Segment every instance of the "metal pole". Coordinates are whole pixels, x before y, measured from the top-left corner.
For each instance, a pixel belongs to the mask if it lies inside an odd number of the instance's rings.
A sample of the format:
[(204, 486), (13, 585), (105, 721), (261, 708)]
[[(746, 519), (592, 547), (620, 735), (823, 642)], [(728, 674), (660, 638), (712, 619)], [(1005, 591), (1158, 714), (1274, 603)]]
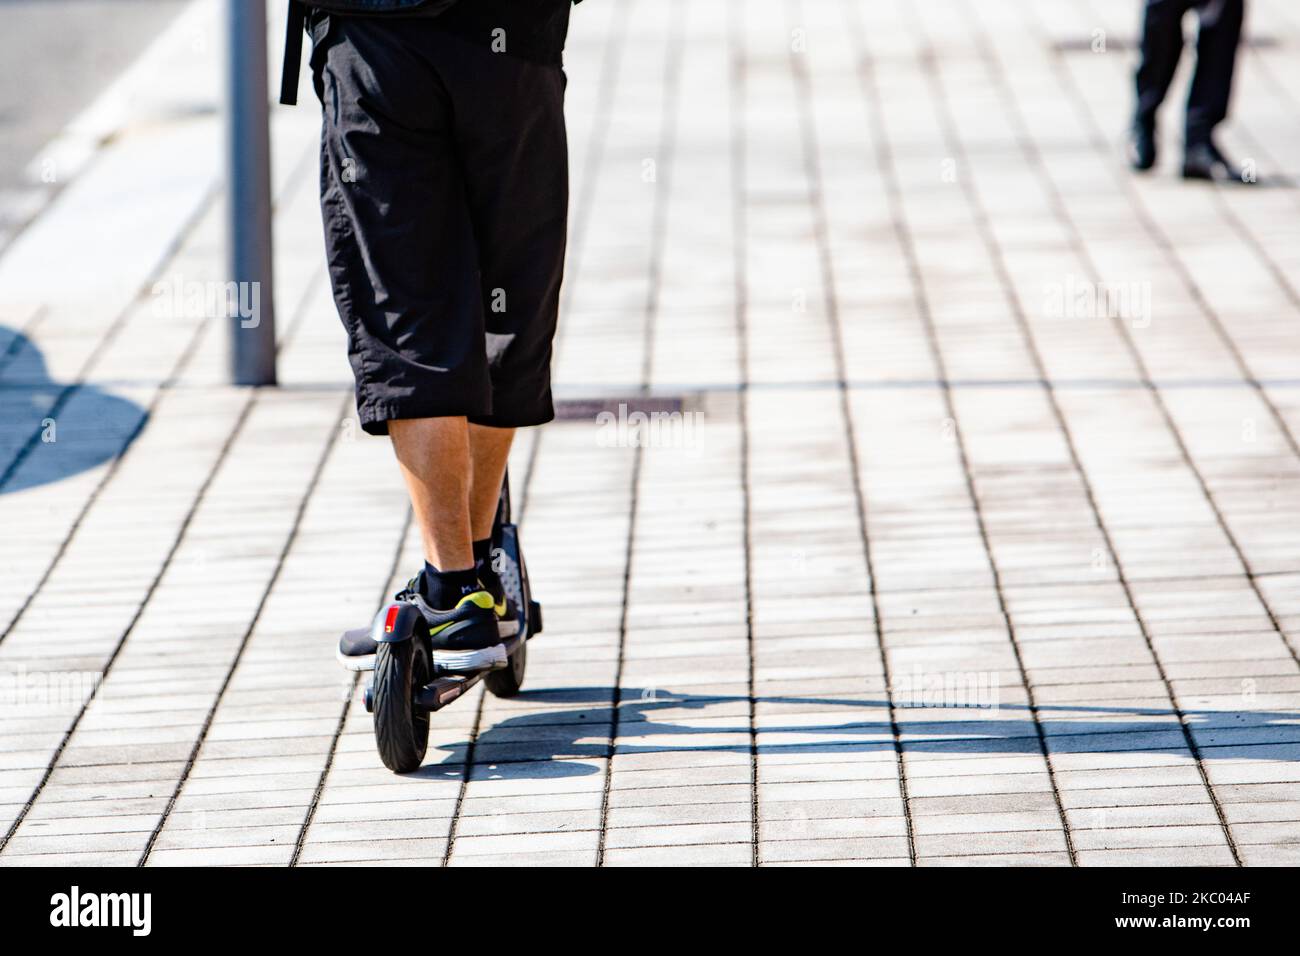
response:
[(226, 169), (227, 260), (231, 309), (228, 314), (230, 348), (229, 363), (231, 382), (238, 385), (272, 385), (276, 384), (275, 327), (272, 288), (272, 220), (270, 174), (269, 111), (267, 48), (267, 17), (265, 0), (225, 0), (227, 56), (225, 129)]

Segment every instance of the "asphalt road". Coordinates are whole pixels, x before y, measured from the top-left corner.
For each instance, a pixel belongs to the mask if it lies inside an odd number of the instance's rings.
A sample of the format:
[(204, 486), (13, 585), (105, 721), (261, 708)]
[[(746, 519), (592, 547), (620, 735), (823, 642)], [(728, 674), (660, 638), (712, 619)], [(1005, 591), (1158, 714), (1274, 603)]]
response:
[(0, 0), (0, 194), (24, 189), (23, 169), (40, 150), (114, 78), (127, 67), (185, 6), (185, 0)]

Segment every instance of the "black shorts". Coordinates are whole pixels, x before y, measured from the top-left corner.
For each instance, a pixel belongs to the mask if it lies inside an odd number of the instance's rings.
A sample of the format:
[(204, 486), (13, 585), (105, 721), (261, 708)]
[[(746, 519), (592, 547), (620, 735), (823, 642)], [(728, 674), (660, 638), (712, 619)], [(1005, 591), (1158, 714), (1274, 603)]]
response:
[(312, 78), (322, 106), (321, 195), (328, 264), (337, 308), (347, 332), (360, 422), (369, 434), (385, 434), (388, 420), (463, 415), (476, 423), (507, 428), (551, 421), (550, 363), (565, 250), (568, 196), (567, 145), (563, 111), (565, 77), (560, 67), (498, 53), (443, 30), (433, 20), (330, 16), (313, 22)]

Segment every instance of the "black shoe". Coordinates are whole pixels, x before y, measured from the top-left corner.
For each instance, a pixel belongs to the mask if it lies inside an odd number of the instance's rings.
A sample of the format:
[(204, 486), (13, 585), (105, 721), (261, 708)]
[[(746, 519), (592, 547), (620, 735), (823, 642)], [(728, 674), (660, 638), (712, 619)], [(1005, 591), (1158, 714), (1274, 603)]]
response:
[[(518, 632), (518, 622), (508, 601), (495, 599), (486, 589), (477, 590), (461, 598), (453, 609), (443, 610), (432, 608), (421, 594), (418, 574), (393, 600), (417, 607), (428, 626), (434, 664), (447, 671), (472, 671), (503, 665), (507, 655), (501, 641)], [(337, 658), (346, 669), (357, 671), (374, 670), (378, 645), (374, 635), (390, 606), (379, 608), (375, 622), (370, 627), (347, 630), (340, 639)], [(508, 610), (511, 614), (508, 620), (504, 617)]]
[(1254, 183), (1254, 177), (1225, 157), (1212, 141), (1208, 141), (1191, 145), (1186, 148), (1182, 172), (1183, 179), (1205, 180), (1249, 184)]
[(446, 610), (432, 608), (417, 590), (407, 598), (419, 610), (428, 624), (433, 663), (436, 671), (466, 673), (504, 667), (509, 657), (499, 630), (497, 604), (487, 590), (481, 589), (462, 596), (453, 608)]
[(353, 629), (345, 632), (340, 639), (337, 657), (340, 663), (349, 670), (360, 671), (374, 670), (375, 656), (378, 646), (373, 636), (373, 626)]
[(1127, 147), (1128, 157), (1131, 166), (1135, 171), (1148, 171), (1156, 164), (1157, 152), (1154, 126), (1138, 122), (1134, 124), (1130, 131)]
[(478, 590), (462, 596), (453, 608), (444, 610), (431, 607), (418, 591), (412, 594), (406, 599), (420, 611), (429, 627), (430, 644), (434, 651), (445, 650), (459, 651), (484, 649), (501, 643), (495, 601), (486, 590)]

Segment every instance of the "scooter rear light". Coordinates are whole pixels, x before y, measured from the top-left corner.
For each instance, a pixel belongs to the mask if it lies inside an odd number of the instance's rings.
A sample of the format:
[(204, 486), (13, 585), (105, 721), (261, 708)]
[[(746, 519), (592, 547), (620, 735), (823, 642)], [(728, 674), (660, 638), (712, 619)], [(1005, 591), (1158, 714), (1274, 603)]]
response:
[(384, 628), (384, 633), (392, 633), (394, 629), (400, 609), (398, 605), (390, 605), (387, 611)]

